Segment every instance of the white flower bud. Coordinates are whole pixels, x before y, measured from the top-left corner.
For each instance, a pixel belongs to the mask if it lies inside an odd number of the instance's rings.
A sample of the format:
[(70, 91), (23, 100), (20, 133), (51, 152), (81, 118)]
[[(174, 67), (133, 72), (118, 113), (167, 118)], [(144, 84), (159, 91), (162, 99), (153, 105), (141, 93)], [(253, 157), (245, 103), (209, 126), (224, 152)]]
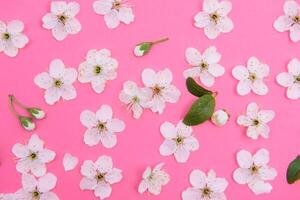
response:
[(224, 126), (226, 124), (230, 117), (228, 113), (225, 110), (221, 109), (222, 110), (215, 111), (212, 116), (211, 119), (211, 120), (215, 125), (220, 126)]
[(20, 122), (23, 128), (28, 131), (31, 131), (35, 129), (35, 124), (32, 120), (31, 118), (27, 117), (20, 116), (19, 119)]
[(36, 119), (42, 119), (44, 118), (46, 114), (45, 113), (42, 109), (38, 108), (28, 108), (27, 110), (30, 114), (30, 115)]
[(134, 52), (135, 56), (136, 56), (140, 57), (144, 55), (144, 51), (140, 50), (140, 46), (136, 46), (134, 50)]
[(143, 42), (143, 43), (136, 45), (136, 46), (134, 50), (135, 57), (136, 56), (140, 57), (143, 56), (149, 52), (151, 47), (152, 47), (152, 43), (150, 42)]

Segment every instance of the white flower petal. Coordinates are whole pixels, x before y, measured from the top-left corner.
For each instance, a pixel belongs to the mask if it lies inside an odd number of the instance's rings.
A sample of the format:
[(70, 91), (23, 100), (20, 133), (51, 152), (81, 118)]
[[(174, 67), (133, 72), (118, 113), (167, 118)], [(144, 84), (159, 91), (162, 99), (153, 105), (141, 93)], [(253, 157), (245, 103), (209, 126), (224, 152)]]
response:
[(202, 200), (201, 197), (201, 192), (200, 194), (199, 189), (195, 188), (189, 188), (183, 191), (181, 196), (182, 198), (182, 200)]
[(180, 90), (178, 90), (175, 86), (171, 85), (169, 85), (165, 87), (164, 88), (161, 92), (161, 96), (162, 95), (164, 100), (167, 102), (172, 103), (176, 103), (178, 100), (181, 94)]
[(185, 137), (187, 137), (191, 136), (192, 132), (192, 127), (190, 126), (185, 125), (181, 120), (180, 123), (179, 121), (176, 127), (178, 135)]
[(174, 140), (166, 139), (160, 146), (159, 150), (161, 155), (164, 156), (168, 156), (174, 154), (176, 152), (177, 148), (176, 142)]
[(15, 57), (18, 53), (18, 48), (16, 47), (11, 43), (9, 44), (7, 44), (4, 50), (4, 52), (7, 56), (11, 57)]
[(263, 180), (271, 180), (275, 179), (276, 175), (277, 177), (277, 171), (273, 168), (269, 167), (265, 166), (267, 167), (264, 167), (259, 170), (260, 176)]
[(105, 180), (111, 184), (117, 183), (121, 181), (122, 177), (121, 170), (117, 169), (114, 168), (111, 172), (105, 175)]
[(52, 105), (60, 99), (61, 95), (61, 90), (59, 90), (59, 89), (55, 87), (50, 87), (52, 88), (47, 89), (45, 93), (44, 97), (46, 101), (46, 103), (49, 103), (47, 104)]
[(218, 11), (218, 15), (219, 13), (221, 16), (225, 16), (228, 15), (232, 8), (232, 3), (229, 1), (225, 1), (227, 0), (219, 2), (217, 13)]
[(219, 3), (218, 0), (204, 0), (203, 3), (203, 10), (208, 13), (212, 13), (216, 11), (218, 7)]
[(15, 194), (15, 199), (9, 199), (7, 200), (16, 200), (16, 199), (19, 200), (25, 200), (30, 199), (32, 198), (32, 194), (30, 192), (26, 191), (23, 189), (19, 189)]
[(190, 151), (194, 151), (199, 149), (199, 145), (198, 141), (195, 137), (191, 136), (189, 137), (184, 139), (184, 143), (183, 144), (185, 149), (189, 150)]
[(62, 60), (59, 59), (55, 59), (51, 61), (49, 69), (50, 76), (56, 79), (64, 78), (63, 77), (66, 71), (65, 66)]
[(132, 109), (133, 113), (133, 117), (136, 119), (139, 119), (141, 116), (143, 112), (143, 109), (141, 105), (140, 107), (140, 105), (135, 103), (134, 105), (133, 103)]
[(95, 189), (94, 192), (94, 193), (96, 197), (100, 197), (100, 199), (104, 199), (109, 197), (112, 191), (112, 189), (110, 185), (105, 183), (100, 183), (102, 184), (98, 184)]
[(221, 19), (220, 19), (217, 26), (218, 26), (219, 31), (225, 33), (227, 33), (231, 31), (234, 27), (234, 25), (232, 21), (229, 17), (225, 17)]
[(247, 68), (243, 66), (238, 65), (238, 67), (237, 65), (234, 69), (233, 67), (232, 73), (233, 77), (237, 79), (238, 80), (243, 80), (248, 78), (249, 76), (249, 72)]
[(125, 128), (125, 124), (122, 120), (116, 119), (112, 119), (108, 121), (107, 122), (106, 127), (107, 127), (109, 131), (114, 132), (122, 132)]
[(240, 81), (239, 82), (237, 86), (237, 93), (242, 96), (249, 94), (251, 90), (251, 81), (249, 79), (245, 79)]
[(83, 110), (85, 111), (81, 112), (80, 116), (80, 120), (83, 125), (88, 128), (94, 127), (96, 126), (98, 121), (96, 117), (96, 114), (88, 110)]
[(252, 124), (252, 120), (247, 116), (242, 116), (244, 115), (240, 116), (239, 116), (237, 120), (237, 123), (240, 125), (248, 127), (249, 126)]
[(27, 44), (29, 40), (27, 36), (23, 34), (16, 34), (18, 35), (14, 35), (12, 38), (12, 42), (14, 46), (18, 48), (22, 48)]
[(200, 12), (196, 14), (194, 18), (195, 22), (194, 25), (199, 28), (202, 28), (206, 26), (210, 23), (210, 19), (209, 15), (205, 12)]
[(68, 34), (65, 28), (65, 26), (60, 23), (58, 23), (52, 30), (52, 34), (56, 40), (61, 41), (65, 39)]
[(299, 14), (300, 13), (298, 13), (300, 9), (299, 6), (296, 1), (292, 0), (287, 0), (284, 4), (284, 13), (287, 15), (291, 16), (295, 16)]
[(293, 22), (289, 16), (284, 15), (279, 17), (275, 20), (275, 21), (273, 25), (273, 26), (277, 31), (281, 32), (288, 31), (291, 27), (293, 23)]
[(260, 120), (261, 119), (264, 123), (268, 123), (269, 122), (275, 117), (275, 112), (272, 110), (262, 110), (258, 112), (258, 116)]
[(221, 57), (220, 53), (218, 53), (216, 48), (215, 46), (211, 46), (204, 51), (202, 56), (204, 61), (208, 63), (209, 64), (215, 64), (219, 62), (221, 58)]
[(177, 133), (176, 127), (171, 123), (169, 122), (164, 122), (160, 127), (160, 131), (163, 137), (167, 139), (172, 139), (176, 137)]
[(77, 77), (77, 71), (75, 69), (71, 68), (66, 68), (64, 74), (62, 78), (63, 83), (66, 84), (71, 84), (76, 81)]
[(64, 170), (67, 171), (73, 170), (76, 166), (78, 164), (79, 160), (78, 158), (74, 156), (69, 153), (66, 153), (63, 158), (63, 162)]
[(148, 87), (153, 87), (155, 84), (155, 75), (156, 75), (155, 71), (149, 68), (145, 69), (144, 69), (142, 73), (142, 80), (145, 86)]
[(300, 75), (300, 61), (296, 58), (292, 59), (288, 64), (288, 72), (295, 76), (296, 76)]
[(111, 11), (107, 14), (105, 14), (104, 19), (108, 28), (113, 29), (117, 27), (120, 23), (120, 21), (118, 17), (118, 13), (114, 10)]
[(180, 163), (184, 163), (188, 160), (190, 153), (188, 150), (181, 146), (179, 146), (174, 154), (176, 161)]
[(295, 84), (289, 87), (288, 88), (287, 93), (287, 97), (291, 99), (296, 99), (300, 98), (300, 84)]
[(94, 1), (93, 6), (94, 11), (98, 14), (104, 15), (109, 13), (111, 11), (112, 7), (112, 5), (113, 1), (109, 0), (97, 0), (99, 1)]
[(30, 168), (31, 166), (31, 171), (34, 176), (39, 177), (45, 175), (47, 171), (46, 165), (43, 163), (36, 161), (37, 162), (32, 162)]
[(254, 182), (250, 184), (249, 183), (249, 187), (254, 193), (255, 194), (257, 195), (265, 193), (270, 193), (272, 189), (272, 187), (270, 183), (266, 183), (262, 181), (259, 180)]
[(206, 175), (205, 173), (197, 169), (192, 171), (189, 177), (189, 180), (192, 186), (196, 188), (202, 188), (207, 184), (206, 181)]
[(91, 160), (87, 160), (85, 161), (84, 161), (81, 167), (81, 170), (80, 171), (82, 175), (87, 177), (89, 178), (93, 178), (94, 180), (95, 175), (96, 177), (97, 171), (95, 170), (97, 170), (94, 164)]
[(149, 167), (147, 167), (143, 173), (142, 177), (144, 178), (142, 179), (147, 179), (151, 174), (151, 168)]
[(200, 53), (197, 49), (190, 47), (186, 49), (185, 54), (186, 59), (189, 64), (193, 66), (197, 66), (201, 63), (202, 59), (202, 57)]
[(139, 89), (136, 83), (132, 81), (126, 81), (125, 83), (124, 81), (123, 88), (124, 92), (129, 95), (133, 96), (138, 94), (139, 90)]
[(76, 98), (77, 94), (77, 93), (74, 86), (72, 85), (65, 85), (61, 87), (61, 97), (66, 100), (71, 100)]
[(162, 97), (159, 95), (155, 95), (149, 103), (149, 105), (147, 107), (149, 106), (151, 108), (152, 112), (159, 112), (157, 113), (162, 114), (164, 110), (165, 106), (165, 102), (163, 98), (164, 97)]
[(67, 6), (67, 8), (65, 12), (65, 14), (69, 17), (75, 17), (78, 13), (80, 11), (80, 7), (79, 3), (75, 2), (69, 2)]
[(107, 132), (107, 133), (103, 135), (103, 134), (100, 135), (100, 139), (104, 147), (108, 148), (112, 148), (113, 147), (117, 144), (117, 138), (115, 134), (113, 133), (111, 133)]
[(106, 85), (106, 81), (101, 77), (95, 77), (91, 80), (91, 84), (94, 91), (99, 94), (100, 92), (101, 94), (104, 90)]
[(241, 168), (239, 168), (235, 170), (233, 174), (233, 179), (239, 184), (247, 184), (251, 178), (251, 174), (249, 170), (247, 169)]
[(101, 121), (102, 122), (106, 122), (111, 119), (112, 119), (112, 108), (108, 105), (104, 105), (106, 104), (102, 105), (98, 111), (96, 113), (97, 119)]
[(33, 134), (30, 139), (28, 143), (28, 146), (29, 150), (34, 151), (32, 152), (37, 152), (42, 150), (43, 148), (44, 142), (40, 139), (38, 135), (34, 134)]
[(81, 179), (80, 184), (80, 189), (83, 190), (94, 190), (96, 188), (97, 184), (97, 182), (95, 178), (87, 178), (85, 177)]
[(10, 21), (7, 26), (7, 28), (8, 32), (13, 34), (22, 32), (24, 28), (24, 23), (22, 21), (18, 20), (12, 20), (14, 21)]
[(84, 135), (84, 143), (90, 146), (94, 146), (98, 144), (100, 140), (100, 135), (99, 131), (95, 128), (91, 128), (87, 130), (86, 131)]
[(39, 87), (43, 89), (47, 89), (51, 87), (53, 84), (53, 80), (47, 72), (45, 72), (38, 74), (34, 79), (34, 83)]
[(263, 81), (264, 80), (256, 80), (256, 82), (255, 80), (251, 86), (251, 88), (255, 94), (262, 95), (266, 95), (268, 92), (268, 88)]
[(14, 145), (12, 149), (13, 154), (18, 158), (24, 158), (28, 156), (29, 155), (29, 151), (26, 145), (20, 144), (18, 143)]
[(149, 193), (153, 194), (154, 195), (159, 195), (161, 191), (161, 189), (162, 189), (160, 184), (151, 183), (151, 181), (149, 185), (148, 184), (148, 189)]
[(203, 71), (200, 75), (200, 81), (207, 87), (211, 87), (214, 83), (214, 78), (211, 74), (206, 71)]
[(65, 24), (65, 29), (67, 33), (72, 34), (78, 34), (76, 33), (80, 32), (81, 28), (81, 25), (79, 21), (75, 18), (71, 18), (67, 20)]
[(41, 193), (40, 200), (59, 200), (58, 196), (54, 193), (52, 192), (46, 192), (42, 194)]
[(53, 151), (46, 149), (42, 149), (44, 150), (39, 151), (38, 156), (39, 160), (44, 163), (47, 163), (53, 160), (54, 160), (54, 159), (56, 155), (57, 154)]
[(268, 138), (269, 136), (270, 130), (269, 126), (265, 124), (261, 124), (259, 127), (258, 125), (257, 132), (259, 134), (264, 138)]
[(297, 25), (292, 26), (290, 30), (290, 37), (293, 42), (297, 42), (300, 41), (300, 25), (296, 24)]
[(42, 26), (46, 29), (52, 29), (57, 25), (58, 21), (57, 16), (52, 13), (47, 13), (47, 14), (43, 16), (42, 21), (43, 21), (43, 25)]
[[(247, 130), (247, 136), (255, 140), (259, 138), (258, 137), (260, 134), (260, 130), (255, 126), (249, 126)], [(267, 135), (265, 134), (264, 134), (265, 136)]]
[(0, 21), (0, 33), (6, 32), (7, 31), (7, 27), (5, 23), (2, 21)]
[(251, 103), (249, 103), (247, 107), (247, 116), (253, 119), (258, 117), (259, 112), (259, 108), (257, 104), (253, 102)]
[(239, 165), (241, 168), (245, 168), (247, 169), (251, 167), (253, 163), (252, 161), (252, 157), (251, 153), (245, 150), (240, 150), (237, 154), (237, 161)]
[(27, 173), (30, 171), (30, 163), (31, 161), (27, 159), (23, 160), (22, 159), (18, 161), (16, 165), (16, 170), (20, 173), (22, 174)]
[(220, 33), (220, 31), (218, 27), (214, 24), (209, 24), (209, 25), (204, 27), (204, 32), (206, 36), (210, 39), (213, 39), (217, 38), (217, 37)]
[(173, 78), (172, 73), (168, 68), (164, 68), (166, 69), (157, 72), (156, 75), (156, 82), (159, 86), (164, 87), (169, 86), (172, 81)]
[(199, 77), (201, 72), (200, 68), (198, 67), (192, 67), (194, 68), (186, 69), (183, 73), (183, 74), (185, 78), (191, 77), (195, 78), (193, 77)]
[(227, 183), (226, 179), (222, 178), (215, 178), (213, 182), (209, 185), (212, 190), (216, 193), (223, 193), (227, 187), (228, 185), (228, 181)]
[(294, 76), (290, 73), (285, 72), (278, 74), (276, 77), (277, 83), (284, 87), (288, 87), (293, 85), (294, 81)]
[(139, 185), (138, 188), (138, 192), (141, 194), (145, 192), (148, 188), (148, 184), (146, 180), (142, 180)]
[(208, 70), (208, 72), (214, 76), (214, 77), (218, 77), (224, 75), (225, 71), (224, 67), (218, 64), (210, 64)]
[(47, 174), (40, 178), (39, 177), (38, 184), (38, 190), (43, 193), (46, 192), (47, 192), (51, 190), (55, 187), (57, 180), (56, 176), (55, 176), (51, 173), (47, 173)]
[(269, 161), (269, 152), (265, 149), (259, 149), (255, 154), (253, 157), (253, 160), (254, 164), (259, 166), (266, 165)]
[(28, 191), (33, 191), (38, 185), (38, 183), (34, 176), (29, 174), (22, 174), (22, 185), (24, 190), (30, 192)]
[(131, 8), (129, 7), (122, 7), (119, 9), (118, 16), (119, 20), (125, 23), (125, 24), (129, 24), (134, 21), (134, 15)]
[(64, 1), (54, 1), (52, 2), (51, 3), (51, 9), (50, 7), (51, 13), (52, 13), (56, 15), (59, 15), (66, 11), (68, 6), (67, 7), (67, 3)]

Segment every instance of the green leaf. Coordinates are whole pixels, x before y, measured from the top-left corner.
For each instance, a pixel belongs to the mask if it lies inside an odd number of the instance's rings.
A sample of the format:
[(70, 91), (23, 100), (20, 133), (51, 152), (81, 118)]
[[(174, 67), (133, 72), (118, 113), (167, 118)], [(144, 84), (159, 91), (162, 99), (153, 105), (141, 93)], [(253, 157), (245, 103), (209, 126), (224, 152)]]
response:
[(300, 155), (298, 155), (289, 165), (287, 170), (287, 174), (286, 179), (287, 177), (287, 181), (289, 184), (293, 184), (293, 183), (300, 179)]
[(212, 91), (206, 89), (197, 84), (197, 83), (193, 78), (189, 77), (186, 80), (186, 86), (189, 92), (195, 96), (200, 97), (206, 94), (212, 94)]
[(192, 126), (200, 124), (206, 121), (211, 118), (215, 109), (215, 99), (212, 95), (208, 94), (205, 94), (193, 103), (190, 109), (184, 118), (183, 123), (189, 126)]
[(142, 51), (144, 51), (144, 55), (148, 53), (149, 52), (151, 47), (152, 47), (152, 43), (150, 42), (146, 42), (139, 44), (141, 52)]

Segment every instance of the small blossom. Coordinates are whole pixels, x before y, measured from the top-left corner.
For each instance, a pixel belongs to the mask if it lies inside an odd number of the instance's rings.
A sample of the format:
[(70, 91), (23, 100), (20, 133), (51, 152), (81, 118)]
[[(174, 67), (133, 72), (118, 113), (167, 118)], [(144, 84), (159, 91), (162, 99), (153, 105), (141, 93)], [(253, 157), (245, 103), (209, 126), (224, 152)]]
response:
[(117, 138), (115, 133), (120, 132), (122, 132), (125, 128), (125, 123), (121, 120), (112, 117), (113, 113), (111, 107), (108, 105), (102, 105), (99, 110), (95, 113), (92, 112), (88, 110), (83, 111), (80, 116), (80, 120), (81, 122), (87, 129), (84, 135), (84, 143), (90, 146), (94, 146), (98, 144), (100, 140), (104, 147), (109, 148), (110, 148), (114, 147), (117, 143)]
[(284, 87), (287, 87), (287, 91), (286, 93), (288, 98), (292, 99), (296, 99), (300, 98), (300, 61), (297, 59), (295, 58), (291, 60), (288, 65), (288, 72), (283, 72), (277, 75), (276, 79), (278, 83), (279, 84)]
[(239, 65), (235, 67), (232, 71), (232, 74), (239, 82), (237, 86), (237, 90), (238, 94), (243, 96), (249, 94), (252, 90), (255, 94), (260, 95), (266, 95), (268, 92), (268, 88), (265, 84), (263, 80), (263, 79), (269, 75), (269, 66), (266, 64), (262, 63), (255, 57), (250, 57), (247, 63), (247, 67)]
[(76, 98), (77, 94), (75, 89), (72, 84), (74, 83), (77, 78), (77, 72), (75, 69), (71, 68), (65, 68), (65, 66), (63, 62), (59, 59), (55, 59), (50, 63), (49, 72), (44, 72), (37, 75), (34, 79), (35, 84), (39, 87), (46, 90), (44, 96), (44, 97), (46, 101), (49, 105), (53, 105), (61, 98), (66, 100), (70, 100)]
[(162, 114), (164, 110), (165, 106), (165, 102), (173, 103), (177, 102), (181, 94), (179, 90), (173, 85), (171, 83), (173, 78), (172, 73), (168, 68), (165, 69), (161, 71), (156, 72), (153, 70), (148, 68), (143, 70), (142, 75), (142, 80), (144, 84), (146, 87), (151, 89), (152, 93), (152, 98), (151, 99), (148, 103), (147, 107), (150, 107), (153, 112), (157, 112), (160, 114)]
[(237, 122), (239, 125), (247, 127), (247, 136), (253, 139), (257, 140), (260, 134), (263, 138), (268, 138), (269, 136), (270, 129), (268, 125), (266, 124), (269, 123), (275, 116), (275, 112), (272, 110), (260, 110), (257, 104), (255, 103), (250, 103), (247, 107), (247, 113), (246, 115), (242, 115), (238, 117)]
[(45, 113), (42, 109), (35, 107), (31, 107), (33, 108), (27, 108), (27, 110), (32, 117), (36, 119), (41, 119), (45, 118), (46, 114)]
[(138, 190), (138, 192), (142, 194), (143, 193), (148, 190), (150, 194), (159, 195), (162, 189), (162, 186), (166, 185), (169, 181), (170, 179), (169, 175), (161, 168), (164, 166), (164, 163), (158, 163), (153, 169), (153, 170), (149, 167), (147, 167), (143, 174), (142, 178), (143, 178), (139, 185)]
[(192, 128), (188, 126), (187, 126), (180, 121), (177, 125), (176, 128), (172, 123), (168, 122), (164, 122), (161, 126), (160, 131), (162, 135), (165, 139), (163, 143), (160, 146), (159, 150), (161, 155), (166, 156), (168, 156), (174, 154), (176, 161), (180, 163), (183, 163), (187, 161), (189, 157), (190, 153), (190, 151), (195, 151), (199, 149), (199, 144), (197, 140), (193, 135), (192, 137)]
[(160, 43), (167, 41), (170, 38), (163, 38), (158, 40), (150, 42), (145, 42), (139, 43), (139, 44), (135, 46), (134, 51), (134, 55), (138, 57), (144, 56), (144, 55), (148, 54), (152, 47), (157, 44)]
[(296, 1), (292, 0), (286, 0), (284, 4), (284, 12), (285, 14), (277, 18), (273, 25), (276, 30), (280, 32), (290, 31), (290, 38), (293, 42), (297, 42), (300, 41), (300, 7), (298, 3)]
[(15, 196), (16, 200), (59, 200), (59, 199), (55, 193), (51, 192), (52, 189), (54, 189), (57, 181), (57, 179), (52, 173), (48, 173), (43, 176), (37, 179), (32, 175), (28, 174), (22, 174), (22, 184), (23, 188), (19, 190), (15, 193)]
[(239, 184), (247, 184), (248, 186), (256, 195), (266, 193), (270, 193), (272, 189), (272, 185), (264, 181), (273, 180), (277, 176), (277, 172), (275, 169), (268, 166), (269, 160), (269, 152), (265, 149), (260, 149), (253, 155), (249, 152), (245, 150), (242, 150), (237, 153), (237, 160), (239, 167), (234, 171), (233, 176), (234, 180)]
[(107, 49), (102, 49), (98, 51), (94, 49), (87, 52), (86, 60), (79, 65), (79, 70), (78, 68), (79, 73), (78, 80), (82, 83), (89, 83), (90, 81), (93, 90), (97, 93), (102, 93), (105, 87), (107, 81), (112, 80), (114, 80), (117, 76), (116, 68), (117, 69), (118, 68), (118, 64), (117, 60), (111, 57), (111, 52)]
[(200, 170), (196, 169), (191, 172), (189, 180), (192, 186), (192, 187), (187, 188), (186, 190), (182, 192), (182, 199), (185, 200), (226, 200), (226, 196), (225, 193), (224, 193), (228, 185), (228, 183), (225, 178), (220, 178), (216, 177), (216, 174), (214, 170), (211, 170), (206, 174)]
[(113, 29), (118, 27), (121, 21), (122, 22), (126, 24), (129, 24), (134, 21), (134, 15), (131, 6), (124, 0), (95, 0), (93, 4), (93, 8), (96, 13), (102, 15), (104, 15), (104, 19), (106, 24), (108, 28)]
[(96, 197), (98, 197), (102, 200), (107, 198), (111, 195), (112, 189), (111, 185), (120, 182), (122, 178), (122, 171), (119, 169), (113, 167), (113, 163), (111, 157), (107, 156), (101, 156), (96, 160), (98, 161), (94, 162), (90, 160), (86, 160), (81, 167), (81, 173), (84, 177), (81, 180), (80, 185), (80, 189), (83, 190), (93, 190)]
[(51, 4), (51, 9), (50, 13), (48, 13), (42, 18), (43, 24), (42, 26), (46, 29), (48, 29), (52, 30), (52, 34), (55, 39), (60, 41), (65, 39), (68, 34), (76, 34), (81, 30), (81, 26), (80, 22), (76, 19), (76, 15), (77, 15), (80, 9), (80, 5), (76, 2), (70, 2), (68, 3), (64, 1), (52, 1)]
[(74, 169), (78, 163), (79, 161), (79, 159), (77, 157), (73, 156), (69, 153), (66, 153), (63, 158), (63, 164), (65, 171), (69, 171)]
[(55, 157), (55, 152), (52, 151), (45, 148), (44, 147), (44, 142), (40, 139), (38, 135), (34, 134), (33, 134), (30, 139), (28, 143), (29, 144), (22, 144), (18, 143), (13, 146), (12, 151), (14, 155), (18, 158), (16, 167), (17, 171), (23, 174), (26, 173), (30, 172), (37, 177), (42, 176), (46, 174), (46, 163), (48, 163), (52, 161)]
[(26, 46), (26, 45), (29, 41), (28, 37), (24, 34), (23, 33), (24, 28), (24, 24), (22, 21), (18, 20), (15, 20), (8, 22), (7, 26), (4, 22), (0, 21), (0, 52), (4, 52), (7, 56), (11, 57), (15, 57), (18, 53), (19, 49), (20, 49)]
[(211, 118), (211, 120), (215, 125), (220, 126), (224, 126), (228, 121), (230, 117), (228, 113), (225, 110), (221, 109), (222, 110), (218, 110), (214, 112)]
[(33, 122), (31, 118), (23, 116), (18, 116), (18, 120), (19, 119), (21, 125), (25, 130), (30, 131), (34, 130), (35, 128), (36, 127), (34, 122)]
[(217, 63), (221, 60), (221, 55), (217, 52), (216, 47), (212, 46), (211, 46), (204, 51), (202, 55), (201, 54), (197, 49), (191, 47), (187, 49), (185, 55), (187, 60), (189, 64), (192, 68), (185, 70), (183, 74), (185, 78), (189, 77), (196, 78), (200, 78), (200, 80), (205, 86), (210, 87), (214, 84), (216, 76), (217, 77), (218, 77), (222, 76), (225, 72), (225, 71), (224, 67)]
[(225, 33), (230, 32), (233, 28), (234, 27), (233, 23), (229, 17), (227, 16), (231, 10), (232, 6), (231, 2), (224, 0), (226, 1), (210, 0), (204, 0), (203, 5), (203, 11), (199, 12), (194, 18), (195, 22), (194, 25), (199, 28), (204, 28), (204, 32), (206, 36), (210, 39), (213, 39), (217, 38), (220, 33)]
[(126, 81), (123, 85), (123, 89), (119, 95), (119, 97), (120, 101), (121, 101), (127, 105), (128, 110), (132, 110), (133, 114), (133, 116), (135, 119), (139, 119), (143, 112), (143, 109), (147, 107), (147, 103), (151, 97), (152, 93), (151, 89), (147, 88), (139, 88), (136, 84), (135, 82), (130, 81)]

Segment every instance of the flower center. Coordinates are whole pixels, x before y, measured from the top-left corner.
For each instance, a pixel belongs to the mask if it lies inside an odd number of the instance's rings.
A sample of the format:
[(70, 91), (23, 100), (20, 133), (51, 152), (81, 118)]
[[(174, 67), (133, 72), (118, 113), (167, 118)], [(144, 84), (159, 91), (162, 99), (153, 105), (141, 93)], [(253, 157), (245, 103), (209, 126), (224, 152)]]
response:
[(40, 195), (41, 193), (37, 190), (36, 190), (32, 192), (32, 199), (39, 200), (40, 199)]
[(299, 15), (294, 17), (293, 16), (293, 21), (298, 24), (300, 23), (300, 16)]
[(4, 40), (8, 40), (10, 38), (10, 34), (6, 32), (5, 34), (4, 32), (2, 36)]
[(59, 15), (58, 18), (59, 22), (61, 22), (62, 24), (66, 24), (65, 23), (67, 19), (67, 17), (66, 16), (62, 14), (63, 15)]
[(249, 168), (252, 174), (257, 174), (259, 170), (259, 167), (255, 165), (253, 165)]
[(112, 9), (116, 9), (117, 10), (121, 8), (121, 2), (117, 0), (115, 0), (112, 5)]
[(202, 194), (202, 198), (206, 197), (210, 198), (210, 196), (212, 192), (210, 189), (210, 187), (209, 189), (206, 185), (203, 189), (201, 189)]
[(183, 144), (184, 140), (184, 137), (180, 136), (177, 136), (175, 140), (176, 140), (176, 144), (179, 145)]
[(104, 123), (100, 122), (97, 124), (97, 129), (101, 131), (102, 131), (106, 128)]
[(208, 64), (204, 62), (202, 62), (199, 66), (201, 69), (201, 71), (207, 70), (208, 68)]
[(220, 17), (218, 13), (215, 12), (215, 13), (210, 14), (210, 18), (212, 22), (213, 21), (215, 23), (217, 23), (219, 19), (219, 17)]
[(60, 88), (62, 85), (63, 84), (61, 80), (55, 80), (54, 83), (55, 87)]
[(31, 152), (29, 156), (28, 156), (31, 160), (35, 160), (37, 158), (37, 154), (35, 152)]
[(95, 74), (98, 75), (101, 73), (102, 69), (100, 66), (95, 66), (94, 71)]
[(135, 103), (139, 103), (140, 101), (140, 99), (136, 96), (135, 95), (132, 99), (132, 102)]
[(95, 177), (97, 181), (97, 183), (102, 182), (105, 180), (105, 176), (104, 178), (105, 174), (99, 173), (95, 176)]
[(260, 123), (261, 122), (257, 119), (254, 119), (252, 122), (254, 126), (258, 126)]
[(161, 88), (157, 86), (155, 86), (155, 88), (154, 86), (152, 90), (154, 95), (157, 95), (161, 93)]
[(296, 84), (297, 83), (300, 83), (300, 75), (298, 75), (295, 79)]
[(257, 79), (256, 74), (252, 73), (250, 73), (248, 78), (252, 81), (255, 81)]

